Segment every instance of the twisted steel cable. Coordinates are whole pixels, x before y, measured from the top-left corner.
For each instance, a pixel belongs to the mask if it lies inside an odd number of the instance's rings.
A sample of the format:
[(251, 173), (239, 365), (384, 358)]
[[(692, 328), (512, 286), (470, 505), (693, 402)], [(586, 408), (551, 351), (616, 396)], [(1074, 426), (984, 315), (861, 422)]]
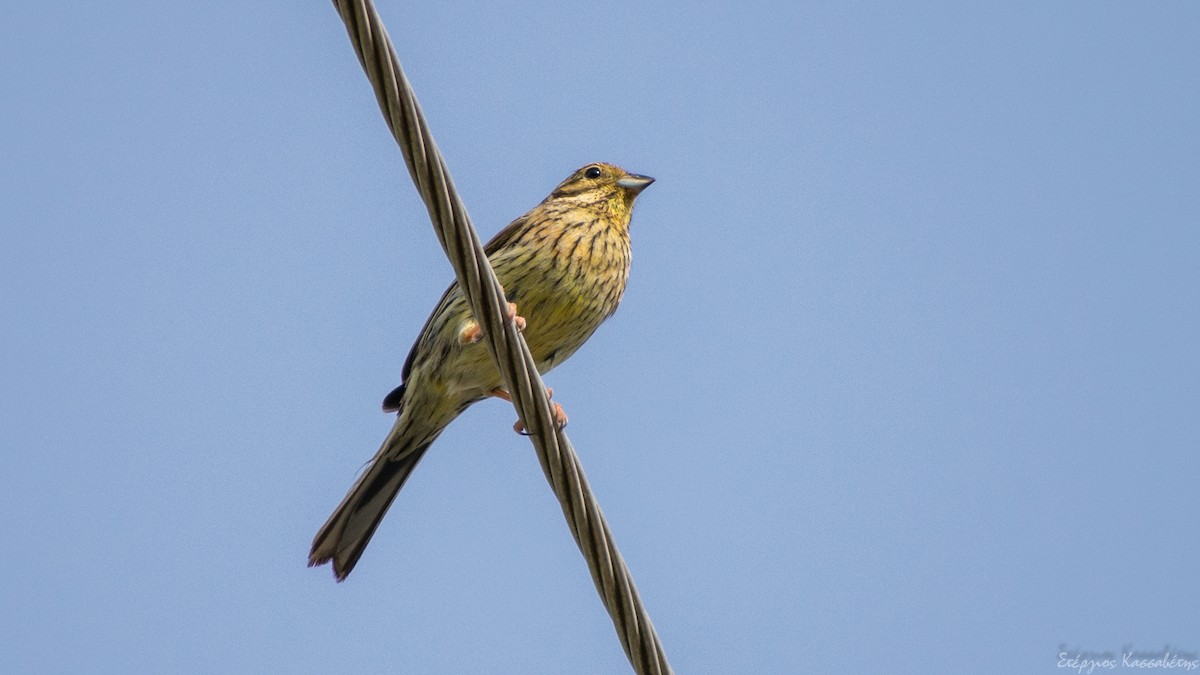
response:
[(505, 317), (506, 300), (425, 120), (378, 13), (370, 0), (334, 0), (361, 64), (372, 85), (386, 121), (400, 147), (409, 172), (427, 208), (439, 240), (452, 265), (474, 315), (484, 330), (485, 340), (519, 416), (532, 441), (545, 474), (559, 501), (570, 530), (588, 565), (593, 581), (610, 615), (623, 648), (634, 670), (640, 674), (667, 674), (672, 672), (660, 641), (566, 434), (555, 425), (549, 397), (524, 339), (511, 320)]

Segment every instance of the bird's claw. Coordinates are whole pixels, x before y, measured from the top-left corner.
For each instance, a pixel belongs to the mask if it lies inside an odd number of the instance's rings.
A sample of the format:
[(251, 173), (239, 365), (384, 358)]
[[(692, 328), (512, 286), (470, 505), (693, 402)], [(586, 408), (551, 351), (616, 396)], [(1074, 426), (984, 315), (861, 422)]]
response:
[[(483, 339), (484, 333), (478, 322), (473, 319), (468, 319), (462, 325), (458, 334), (458, 341), (461, 346), (464, 346), (476, 343)], [(507, 302), (505, 316), (506, 319), (513, 322), (518, 332), (524, 331), (527, 324), (525, 319), (517, 314), (517, 307), (515, 303), (511, 302)]]
[[(560, 404), (552, 401), (551, 403), (553, 408), (554, 422), (558, 429), (564, 429), (568, 422), (568, 417)], [(488, 393), (493, 396), (507, 401), (512, 402), (512, 397), (507, 391), (497, 388)], [(519, 418), (513, 425), (514, 432), (526, 436), (530, 435), (526, 430), (525, 426)], [(548, 397), (553, 397), (553, 388), (547, 386), (546, 391)]]
[(458, 338), (459, 344), (463, 346), (473, 344), (480, 341), (483, 337), (483, 331), (479, 324), (474, 319), (468, 319), (463, 325), (459, 332)]
[(506, 319), (513, 321), (513, 322), (518, 332), (524, 331), (526, 327), (526, 320), (517, 314), (517, 304), (508, 301), (507, 306)]
[[(555, 428), (562, 430), (568, 424), (568, 418), (562, 406), (556, 402), (552, 402)], [(514, 431), (518, 434), (525, 436), (531, 435), (526, 429), (524, 424), (519, 418), (513, 425)]]

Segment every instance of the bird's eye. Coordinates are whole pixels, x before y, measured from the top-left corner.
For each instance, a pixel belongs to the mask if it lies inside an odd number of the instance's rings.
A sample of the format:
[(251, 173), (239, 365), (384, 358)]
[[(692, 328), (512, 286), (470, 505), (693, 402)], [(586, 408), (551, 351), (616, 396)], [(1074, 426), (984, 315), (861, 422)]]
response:
[(591, 166), (586, 169), (584, 173), (585, 177), (593, 179), (600, 177), (601, 173), (601, 169), (596, 166)]

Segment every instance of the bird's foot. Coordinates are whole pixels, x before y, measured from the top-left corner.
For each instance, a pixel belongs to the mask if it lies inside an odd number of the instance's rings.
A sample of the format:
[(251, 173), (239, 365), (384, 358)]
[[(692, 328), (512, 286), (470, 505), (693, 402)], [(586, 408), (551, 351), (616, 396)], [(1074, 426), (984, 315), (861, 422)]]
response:
[[(482, 328), (476, 320), (472, 319), (467, 319), (462, 325), (458, 334), (458, 340), (460, 345), (464, 346), (476, 343), (483, 339), (484, 335)], [(519, 332), (524, 330), (526, 326), (526, 320), (517, 314), (517, 307), (515, 303), (508, 302), (506, 307), (505, 318), (513, 322), (516, 328)]]
[(480, 341), (483, 337), (483, 331), (479, 324), (473, 319), (469, 319), (465, 321), (460, 329), (458, 337), (459, 344), (463, 346), (473, 344)]
[(525, 318), (517, 314), (517, 305), (512, 302), (507, 302), (507, 307), (506, 318), (513, 321), (518, 332), (523, 332), (526, 327), (526, 322)]
[[(555, 424), (558, 429), (564, 429), (569, 420), (562, 406), (559, 403), (551, 401)], [(508, 391), (498, 388), (488, 393), (493, 396), (511, 402), (512, 398)], [(521, 435), (529, 435), (522, 420), (518, 419), (513, 426), (514, 431)], [(549, 387), (546, 388), (548, 398), (553, 396), (553, 389)]]

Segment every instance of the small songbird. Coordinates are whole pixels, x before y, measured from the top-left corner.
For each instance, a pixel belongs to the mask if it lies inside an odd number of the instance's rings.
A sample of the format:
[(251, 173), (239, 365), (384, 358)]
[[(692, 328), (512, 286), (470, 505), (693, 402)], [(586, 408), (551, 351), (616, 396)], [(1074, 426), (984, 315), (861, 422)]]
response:
[[(621, 299), (629, 275), (631, 254), (629, 228), (635, 197), (655, 180), (605, 163), (585, 165), (560, 184), (544, 201), (500, 231), (484, 248), (508, 300), (510, 317), (521, 329), (540, 373), (546, 373), (574, 353), (616, 309)], [(485, 345), (480, 343), (483, 335), (457, 282), (448, 288), (422, 330), (401, 370), (402, 384), (383, 399), (383, 410), (398, 413), (397, 420), (374, 458), (315, 537), (309, 557), (310, 567), (332, 561), (334, 576), (341, 582), (352, 571), (391, 503), (429, 446), (456, 417), (474, 403), (492, 396), (508, 399), (499, 373)], [(559, 405), (554, 406), (559, 425), (567, 421)]]

